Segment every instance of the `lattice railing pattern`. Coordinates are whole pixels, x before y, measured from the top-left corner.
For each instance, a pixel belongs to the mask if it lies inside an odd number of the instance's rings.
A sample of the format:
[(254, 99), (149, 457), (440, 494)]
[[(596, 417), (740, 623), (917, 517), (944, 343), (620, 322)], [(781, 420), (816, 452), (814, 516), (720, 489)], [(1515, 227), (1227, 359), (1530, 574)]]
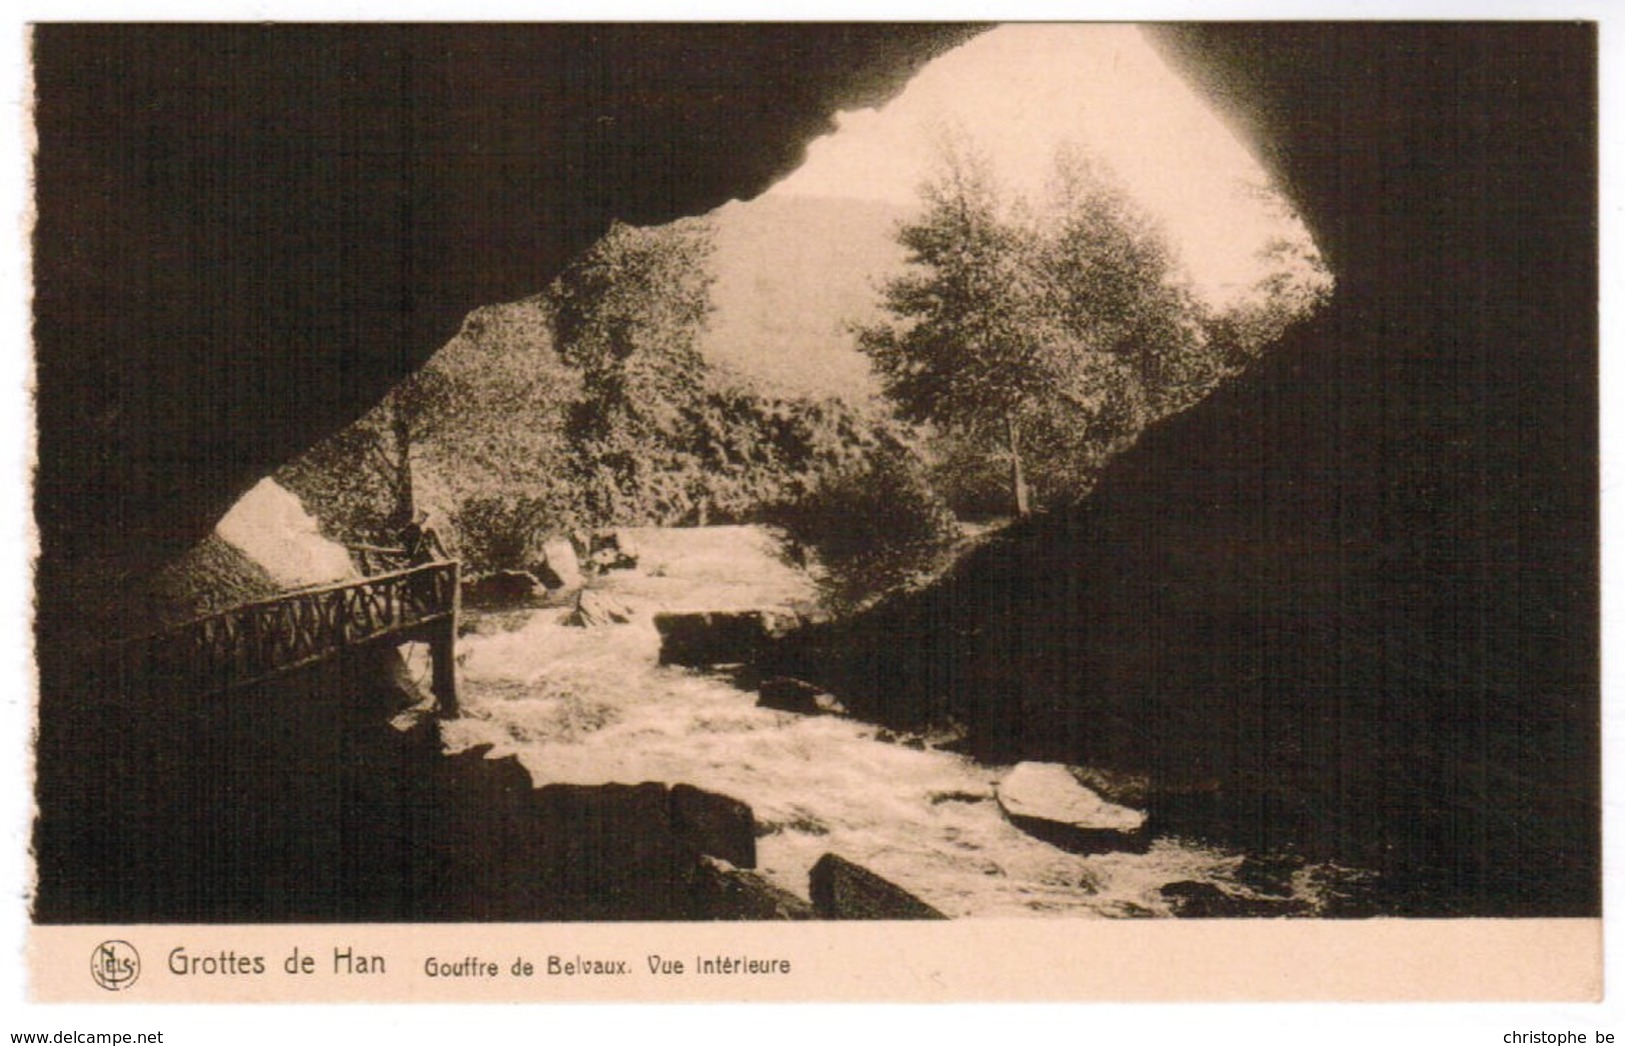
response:
[(240, 605), (123, 646), (120, 653), (121, 669), (151, 678), (184, 679), (206, 692), (243, 686), (323, 660), (343, 648), (417, 630), (455, 617), (459, 571), (457, 562), (437, 562), (356, 581), (296, 591), (272, 599)]

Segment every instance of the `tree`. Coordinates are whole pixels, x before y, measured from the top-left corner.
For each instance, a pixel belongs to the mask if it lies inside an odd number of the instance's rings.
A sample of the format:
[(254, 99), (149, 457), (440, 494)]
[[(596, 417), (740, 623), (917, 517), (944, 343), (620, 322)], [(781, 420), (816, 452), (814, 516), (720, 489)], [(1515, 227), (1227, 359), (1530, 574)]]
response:
[(1073, 354), (1087, 365), (1071, 369), (1074, 376), (1087, 381), (1080, 393), (1094, 411), (1112, 410), (1111, 397), (1129, 397), (1115, 407), (1125, 415), (1115, 422), (1117, 428), (1136, 431), (1147, 422), (1188, 405), (1210, 389), (1218, 373), (1201, 338), (1198, 300), (1180, 273), (1177, 255), (1160, 226), (1131, 200), (1104, 165), (1076, 146), (1064, 144), (1056, 153), (1047, 230), (1040, 262), (1061, 331), (1081, 344)]
[[(541, 302), (533, 300), (483, 308), (469, 315), (458, 335), (440, 349), (422, 369), (390, 392), (374, 410), (278, 471), (277, 479), (299, 495), (334, 537), (351, 544), (391, 545), (395, 533), (421, 509), (436, 510), (443, 536), (457, 540), (471, 533), (470, 520), (488, 522), (501, 510), (532, 527), (568, 523), (575, 513), (572, 488), (564, 476), (563, 406), (579, 386), (573, 371), (561, 365), (553, 351), (549, 316)], [(518, 565), (491, 562), (482, 550), (493, 542), (479, 541), (456, 550), (476, 568)]]
[(1290, 233), (1268, 239), (1257, 253), (1263, 272), (1247, 294), (1221, 310), (1210, 310), (1201, 320), (1214, 357), (1231, 373), (1249, 365), (1290, 327), (1314, 314), (1330, 298), (1335, 281), (1301, 222), (1278, 193), (1262, 185), (1240, 185), (1240, 194), (1261, 201)]
[(1034, 215), (1023, 201), (1004, 203), (986, 157), (961, 138), (943, 139), (937, 172), (921, 186), (923, 213), (898, 231), (912, 270), (884, 284), (881, 301), (891, 319), (857, 329), (858, 345), (872, 360), (887, 392), (907, 419), (934, 424), (1000, 446), (1008, 459), (1011, 502), (1018, 516), (1031, 512), (1029, 459), (1036, 459), (1045, 489), (1076, 490), (1097, 460), (1194, 385), (1201, 341), (1192, 294), (1176, 280), (1175, 257), (1161, 232), (1081, 151), (1063, 150), (1057, 157), (1053, 198), (1046, 213)]
[(572, 445), (571, 467), (582, 487), (588, 513), (597, 523), (681, 522), (702, 507), (694, 488), (698, 475), (692, 459), (694, 420), (705, 402), (707, 367), (697, 345), (710, 310), (712, 230), (705, 221), (685, 221), (650, 230), (617, 223), (598, 244), (567, 268), (549, 291), (557, 348), (562, 359), (581, 373), (581, 393), (571, 406), (565, 428)]
[(398, 531), (414, 520), (421, 505), (421, 486), (416, 451), (435, 428), (438, 420), (451, 413), (456, 396), (452, 382), (431, 364), (393, 389), (375, 409), (277, 471), (276, 479), (295, 493), (328, 527), (333, 536), (350, 545), (388, 545)]
[(425, 440), (434, 426), (452, 411), (458, 398), (453, 385), (444, 372), (427, 366), (395, 388), (386, 399), (385, 406), (388, 416), (388, 440), (374, 443), (371, 449), (379, 458), (383, 471), (390, 477), (394, 503), (391, 522), (395, 530), (416, 520), (421, 510), (419, 484), (414, 465), (414, 446)]
[(943, 139), (940, 150), (940, 170), (919, 188), (925, 213), (898, 229), (898, 239), (914, 269), (885, 283), (881, 302), (895, 321), (857, 328), (858, 346), (872, 359), (888, 395), (910, 421), (940, 423), (991, 438), (1001, 432), (1009, 456), (1011, 493), (1017, 513), (1025, 516), (1030, 508), (1020, 443), (1021, 415), (1048, 376), (1033, 333), (1042, 319), (1035, 308), (1041, 298), (1032, 284), (1034, 241), (1005, 211), (987, 159), (961, 140)]

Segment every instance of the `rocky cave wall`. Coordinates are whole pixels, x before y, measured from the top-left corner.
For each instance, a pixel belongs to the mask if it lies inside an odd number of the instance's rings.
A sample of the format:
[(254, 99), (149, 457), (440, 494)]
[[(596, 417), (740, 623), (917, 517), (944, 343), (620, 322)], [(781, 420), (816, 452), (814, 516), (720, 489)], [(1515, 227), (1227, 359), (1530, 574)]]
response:
[(1381, 864), (1412, 884), (1411, 907), (1446, 914), (1595, 914), (1600, 904), (1597, 107), (1595, 26), (1494, 24), (1185, 27), (1164, 34), (1172, 52), (1240, 120), (1300, 201), (1340, 280), (1334, 304), (1245, 380), (1147, 438), (1062, 528), (1088, 532), (1063, 552), (1077, 576), (1101, 579), (1089, 603), (1099, 631), (1088, 686), (1058, 701), (1075, 723), (1100, 693), (1136, 694), (1181, 714), (1210, 740), (1193, 748), (1234, 778), (1271, 781), (1283, 827), (1307, 821), (1328, 846), (1384, 848)]

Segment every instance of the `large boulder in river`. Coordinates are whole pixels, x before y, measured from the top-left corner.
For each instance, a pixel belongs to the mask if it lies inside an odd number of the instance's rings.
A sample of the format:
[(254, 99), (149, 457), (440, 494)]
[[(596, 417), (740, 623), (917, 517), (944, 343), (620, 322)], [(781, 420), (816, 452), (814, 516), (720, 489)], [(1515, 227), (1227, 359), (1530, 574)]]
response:
[(997, 803), (1011, 823), (1034, 836), (1059, 847), (1080, 853), (1146, 849), (1149, 844), (1146, 813), (1107, 801), (1080, 783), (1069, 767), (1053, 763), (1023, 762), (1014, 767), (996, 786)]
[(670, 821), (674, 835), (697, 853), (723, 859), (737, 868), (754, 868), (756, 864), (756, 825), (752, 808), (743, 802), (728, 796), (703, 790), (687, 784), (679, 783), (670, 788)]
[(463, 582), (462, 597), (465, 603), (472, 607), (494, 609), (529, 605), (543, 597), (546, 593), (537, 578), (527, 571), (500, 570)]
[(581, 588), (583, 581), (578, 558), (570, 540), (563, 537), (554, 537), (543, 542), (541, 548), (541, 559), (533, 568), (535, 574), (549, 590)]
[(743, 663), (756, 661), (765, 644), (799, 628), (802, 620), (795, 612), (775, 610), (748, 610), (707, 613), (660, 613), (655, 616), (654, 623), (661, 637), (660, 663), (690, 666)]
[(606, 571), (630, 569), (637, 566), (639, 557), (636, 541), (627, 530), (612, 530), (595, 534), (590, 538), (589, 561), (592, 568), (601, 573)]
[(575, 627), (599, 627), (608, 625), (630, 623), (635, 611), (627, 604), (600, 591), (584, 588), (577, 593), (574, 607), (562, 620), (563, 624)]
[(814, 907), (822, 918), (841, 920), (928, 920), (947, 919), (946, 915), (904, 889), (864, 867), (827, 852), (815, 864), (809, 872), (809, 891)]
[(804, 715), (830, 714), (843, 716), (847, 711), (837, 698), (821, 688), (796, 678), (778, 676), (762, 680), (758, 686), (758, 706)]

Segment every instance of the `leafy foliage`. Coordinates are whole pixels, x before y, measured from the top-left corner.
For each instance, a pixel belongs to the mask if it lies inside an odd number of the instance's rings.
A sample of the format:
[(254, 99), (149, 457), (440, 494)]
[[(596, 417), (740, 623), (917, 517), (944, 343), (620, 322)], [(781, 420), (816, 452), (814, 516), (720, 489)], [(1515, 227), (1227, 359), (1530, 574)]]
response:
[[(437, 519), (442, 538), (478, 568), (512, 565), (484, 533), (493, 517), (491, 506), (470, 508), (484, 495), (526, 508), (526, 518), (569, 520), (579, 515), (576, 494), (562, 468), (564, 437), (558, 406), (572, 395), (580, 380), (552, 352), (549, 320), (541, 303), (531, 301), (479, 310), (469, 316), (461, 332), (418, 373), (391, 392), (377, 408), (280, 470), (276, 477), (312, 510), (332, 537), (351, 545), (390, 545), (409, 511), (421, 507)], [(459, 547), (466, 526), (471, 548)], [(521, 515), (516, 508), (507, 514), (516, 525)]]
[(784, 527), (797, 542), (814, 550), (825, 571), (824, 586), (827, 602), (840, 611), (854, 610), (874, 597), (933, 571), (959, 534), (956, 518), (944, 498), (937, 492), (916, 449), (904, 442), (887, 443), (822, 474), (805, 492), (769, 510), (766, 518)]
[(304, 506), (317, 518), (326, 536), (348, 545), (375, 543), (388, 532), (396, 507), (396, 493), (393, 481), (394, 468), (379, 459), (386, 435), (380, 408), (326, 439), (277, 471), (274, 477), (278, 483), (299, 497)]
[(921, 186), (925, 215), (899, 228), (898, 236), (915, 270), (887, 282), (881, 293), (885, 307), (897, 320), (858, 328), (858, 345), (872, 360), (889, 394), (907, 419), (917, 422), (937, 421), (974, 430), (994, 431), (1038, 391), (1044, 378), (1043, 361), (1035, 358), (1031, 334), (1039, 320), (1033, 237), (1007, 214), (985, 158), (949, 143), (945, 148), (941, 173)]
[(578, 497), (560, 462), (569, 444), (559, 407), (580, 393), (581, 376), (554, 351), (550, 310), (545, 300), (535, 298), (514, 304), (479, 310), (470, 316), (460, 336), (434, 357), (429, 369), (440, 374), (450, 394), (422, 432), (418, 452), (429, 478), (425, 485), (432, 504), (446, 512), (473, 497), (499, 490), (546, 506), (549, 512), (571, 518), (579, 514)]
[(548, 533), (561, 519), (556, 506), (540, 498), (510, 493), (499, 489), (491, 493), (473, 494), (457, 502), (448, 516), (456, 537), (458, 555), (477, 570), (522, 569), (530, 565), (525, 559), (533, 550), (535, 535)]
[(853, 560), (858, 548), (891, 549), (936, 540), (947, 530), (943, 502), (929, 491), (913, 440), (896, 421), (876, 412), (864, 412), (837, 397), (767, 397), (706, 364), (697, 347), (709, 310), (711, 230), (707, 223), (690, 221), (650, 230), (619, 226), (560, 278), (551, 293), (560, 357), (582, 370), (582, 388), (566, 423), (573, 474), (581, 481), (587, 518), (594, 525), (648, 522), (685, 525), (770, 519), (788, 524), (825, 559)]
[[(1019, 514), (1027, 512), (1029, 483), (1044, 501), (1085, 494), (1101, 464), (1154, 420), (1195, 403), (1320, 300), (1326, 288), (1298, 258), (1286, 259), (1245, 304), (1215, 316), (1194, 294), (1163, 231), (1130, 197), (1100, 162), (1074, 146), (1057, 150), (1049, 198), (1038, 210), (1022, 199), (1006, 200), (985, 157), (967, 140), (944, 137), (936, 173), (921, 188), (922, 213), (897, 231), (911, 270), (882, 286), (885, 320), (856, 328), (858, 346), (873, 362), (887, 393), (907, 419), (934, 424), (948, 440), (946, 485), (979, 498), (986, 485), (985, 469), (970, 468), (969, 447), (1003, 461), (1009, 472), (1009, 496)], [(1283, 241), (1280, 250), (1309, 250)]]
[(570, 471), (581, 488), (585, 512), (594, 523), (619, 524), (647, 521), (671, 525), (695, 518), (705, 497), (697, 487), (694, 420), (704, 405), (706, 366), (697, 346), (709, 309), (711, 235), (708, 224), (696, 220), (648, 230), (617, 224), (598, 244), (563, 272), (549, 293), (559, 357), (581, 373), (581, 393), (569, 408), (565, 429), (570, 446)]
[(1277, 237), (1267, 242), (1258, 254), (1267, 269), (1254, 285), (1251, 293), (1227, 309), (1211, 312), (1203, 318), (1204, 330), (1214, 355), (1230, 373), (1244, 368), (1295, 324), (1317, 311), (1330, 297), (1334, 280), (1323, 262), (1306, 241)]
[(699, 420), (703, 435), (699, 450), (707, 485), (707, 495), (715, 518), (740, 522), (758, 515), (763, 507), (793, 501), (816, 489), (826, 475), (852, 467), (895, 437), (886, 418), (861, 412), (840, 398), (768, 397), (719, 376), (718, 387), (711, 391)]
[[(433, 510), (442, 537), (473, 571), (525, 566), (541, 537), (612, 525), (683, 525), (777, 519), (809, 496), (830, 510), (860, 489), (881, 454), (883, 475), (924, 475), (907, 428), (888, 415), (856, 407), (838, 398), (767, 396), (707, 364), (696, 347), (709, 310), (709, 228), (699, 221), (652, 229), (617, 226), (540, 297), (477, 311), (425, 369), (357, 423), (284, 469), (281, 475), (337, 537), (353, 544), (388, 543), (404, 500)], [(941, 504), (904, 484), (904, 498), (886, 507), (894, 515), (914, 503), (937, 526)], [(833, 525), (803, 528), (811, 544), (841, 541)], [(913, 541), (918, 522), (904, 519), (894, 528), (900, 541)], [(866, 501), (851, 508), (869, 518)]]
[(647, 229), (617, 225), (536, 298), (473, 312), (457, 337), (371, 413), (278, 473), (341, 541), (383, 545), (419, 507), (432, 511), (443, 539), (474, 571), (523, 566), (543, 537), (622, 524), (782, 523), (830, 567), (835, 597), (851, 603), (927, 569), (957, 533), (950, 508), (982, 517), (1025, 505), (1029, 484), (1041, 502), (1084, 494), (1102, 463), (1151, 421), (1195, 401), (1323, 299), (1331, 282), (1307, 242), (1284, 239), (1268, 247), (1266, 273), (1243, 303), (1219, 311), (1194, 300), (1166, 238), (1097, 161), (1075, 149), (1057, 152), (1050, 195), (1037, 207), (1003, 192), (986, 158), (963, 140), (944, 139), (940, 169), (922, 188), (923, 212), (897, 230), (910, 266), (881, 288), (881, 320), (853, 329), (890, 396), (885, 408), (839, 397), (768, 395), (708, 363), (700, 350), (712, 310), (714, 228), (704, 219)]
[(1194, 401), (1211, 388), (1219, 371), (1201, 342), (1198, 324), (1199, 307), (1191, 288), (1180, 276), (1177, 256), (1160, 227), (1136, 205), (1100, 163), (1077, 148), (1062, 146), (1055, 157), (1054, 192), (1038, 262), (1057, 328), (1046, 335), (1070, 344), (1052, 369), (1055, 378), (1079, 381), (1081, 388), (1065, 387), (1061, 397), (1097, 416), (1110, 430), (1126, 431)]

